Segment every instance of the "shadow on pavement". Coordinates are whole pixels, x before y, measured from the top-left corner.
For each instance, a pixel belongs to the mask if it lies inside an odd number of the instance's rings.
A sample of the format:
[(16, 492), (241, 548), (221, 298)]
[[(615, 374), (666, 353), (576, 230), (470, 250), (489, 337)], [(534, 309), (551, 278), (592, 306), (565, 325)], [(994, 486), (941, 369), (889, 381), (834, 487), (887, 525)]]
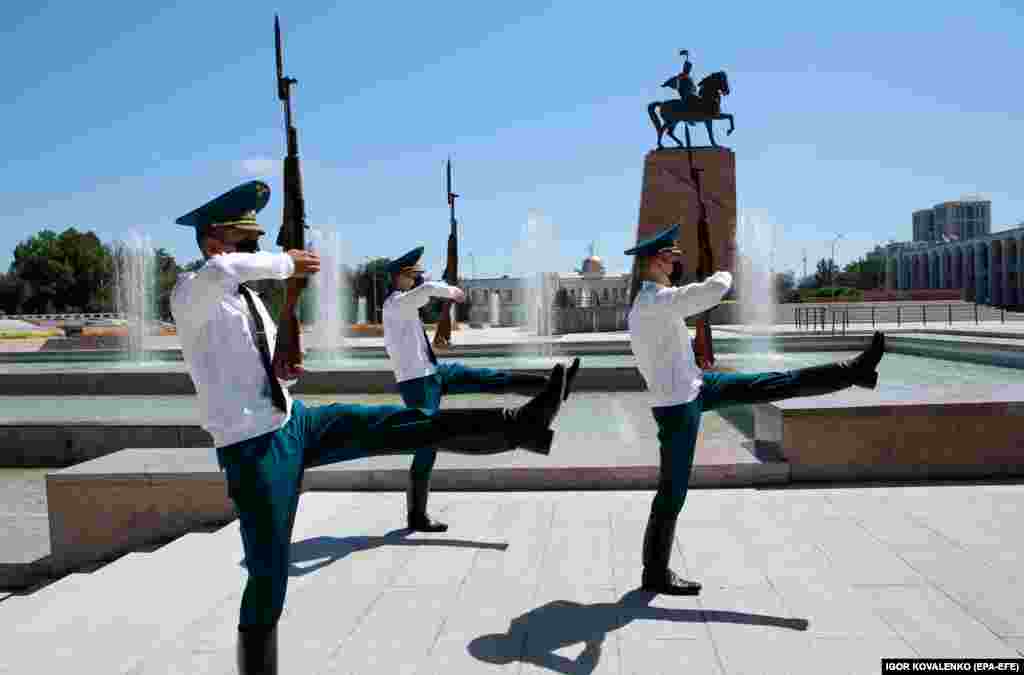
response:
[[(508, 543), (486, 542), (478, 542), (469, 540), (433, 537), (409, 538), (411, 531), (403, 528), (390, 531), (382, 536), (362, 536), (338, 537), (322, 536), (309, 538), (292, 544), (290, 550), (290, 563), (289, 576), (294, 577), (303, 576), (323, 568), (353, 553), (372, 549), (383, 546), (447, 547), (505, 551), (508, 547)], [(305, 562), (314, 562), (309, 565), (300, 565)], [(244, 566), (245, 560), (239, 562)]]
[[(616, 602), (585, 604), (561, 600), (548, 603), (514, 618), (506, 634), (488, 634), (473, 639), (466, 648), (476, 659), (489, 663), (504, 664), (519, 661), (568, 675), (588, 675), (594, 671), (600, 660), (603, 643), (608, 634), (623, 627), (635, 619), (681, 622), (712, 622), (765, 626), (804, 631), (809, 625), (807, 620), (730, 611), (660, 608), (649, 606), (656, 594), (632, 589)], [(585, 648), (577, 658), (571, 659), (554, 653), (557, 649), (584, 642)]]

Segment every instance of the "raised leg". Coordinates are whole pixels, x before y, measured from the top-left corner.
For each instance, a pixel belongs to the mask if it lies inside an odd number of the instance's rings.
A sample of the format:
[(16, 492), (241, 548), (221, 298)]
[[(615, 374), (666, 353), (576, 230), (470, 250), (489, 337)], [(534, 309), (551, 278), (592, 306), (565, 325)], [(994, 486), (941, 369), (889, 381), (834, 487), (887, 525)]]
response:
[(419, 448), (430, 447), (443, 451), (461, 454), (484, 455), (495, 454), (521, 448), (544, 454), (548, 454), (553, 434), (548, 428), (559, 411), (564, 393), (564, 367), (560, 364), (555, 366), (547, 388), (524, 405), (516, 408), (480, 408), (431, 411), (395, 406), (362, 406), (333, 404), (310, 410), (309, 448), (306, 459), (306, 467), (379, 455), (410, 454)]
[(871, 346), (856, 358), (845, 361), (780, 372), (750, 373), (732, 373), (704, 372), (700, 400), (705, 411), (730, 405), (764, 403), (802, 396), (816, 396), (834, 392), (853, 386), (873, 388), (877, 385), (877, 366), (884, 353), (884, 334), (875, 333)]
[(441, 378), (443, 395), (454, 395), (484, 393), (493, 393), (497, 394), (512, 393), (527, 396), (534, 396), (545, 388), (549, 379), (549, 375), (510, 372), (487, 368), (472, 368), (456, 362), (445, 362), (438, 367), (438, 374)]

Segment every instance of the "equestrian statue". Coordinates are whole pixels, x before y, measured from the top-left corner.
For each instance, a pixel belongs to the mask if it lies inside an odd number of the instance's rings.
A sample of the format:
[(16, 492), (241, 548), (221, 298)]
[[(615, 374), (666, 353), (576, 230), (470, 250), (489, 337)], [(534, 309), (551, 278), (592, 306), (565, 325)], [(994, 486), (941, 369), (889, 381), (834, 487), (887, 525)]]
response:
[(686, 148), (691, 146), (688, 126), (700, 121), (705, 123), (712, 147), (718, 147), (713, 134), (712, 121), (726, 119), (731, 123), (726, 134), (731, 134), (734, 129), (733, 115), (721, 112), (721, 97), (730, 94), (728, 79), (725, 71), (717, 71), (703, 78), (695, 88), (691, 75), (692, 64), (688, 57), (688, 50), (681, 50), (680, 54), (685, 60), (682, 71), (664, 82), (661, 86), (671, 88), (678, 92), (679, 98), (663, 101), (655, 101), (648, 105), (649, 116), (658, 134), (657, 149), (663, 149), (662, 138), (666, 132), (681, 148), (684, 144), (674, 135), (674, 129), (679, 122), (685, 122)]

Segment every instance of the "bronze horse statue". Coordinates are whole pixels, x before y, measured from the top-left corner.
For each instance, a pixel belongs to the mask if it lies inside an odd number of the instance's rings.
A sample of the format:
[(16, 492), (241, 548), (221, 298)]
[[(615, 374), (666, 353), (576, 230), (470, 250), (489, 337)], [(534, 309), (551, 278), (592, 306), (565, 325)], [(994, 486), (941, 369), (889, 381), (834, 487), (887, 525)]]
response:
[[(721, 97), (730, 93), (727, 75), (724, 71), (717, 71), (702, 79), (698, 85), (699, 93), (688, 97), (684, 100), (653, 101), (648, 107), (649, 116), (658, 134), (658, 149), (663, 149), (662, 138), (666, 132), (681, 148), (684, 144), (674, 135), (674, 129), (679, 122), (684, 122), (688, 125), (701, 121), (705, 123), (712, 147), (718, 147), (713, 135), (712, 120), (728, 119), (730, 126), (726, 134), (731, 134), (734, 129), (733, 115), (720, 112)], [(686, 147), (690, 146), (689, 129), (684, 125), (686, 140)], [(661, 86), (672, 86), (677, 78), (673, 77)]]

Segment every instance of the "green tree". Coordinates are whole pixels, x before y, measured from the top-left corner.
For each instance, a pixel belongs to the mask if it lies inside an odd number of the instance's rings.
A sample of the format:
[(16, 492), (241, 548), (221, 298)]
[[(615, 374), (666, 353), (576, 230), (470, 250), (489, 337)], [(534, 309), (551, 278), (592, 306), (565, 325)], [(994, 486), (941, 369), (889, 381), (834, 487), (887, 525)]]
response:
[(158, 248), (154, 253), (155, 270), (156, 308), (158, 318), (164, 320), (172, 320), (170, 308), (170, 298), (178, 276), (183, 270), (177, 264), (174, 257), (163, 248)]
[(794, 296), (797, 297), (795, 301), (799, 301), (799, 294), (795, 292), (795, 275), (791, 272), (777, 273), (773, 277), (774, 284), (775, 296), (778, 303), (794, 302)]
[(837, 267), (833, 259), (821, 259), (818, 262), (815, 274), (815, 288), (821, 288), (831, 285), (835, 277), (837, 271)]
[(13, 274), (8, 274), (0, 273), (0, 313), (11, 314), (19, 313), (22, 300), (22, 295), (24, 291), (24, 283)]
[(103, 245), (93, 232), (82, 233), (74, 228), (69, 228), (59, 235), (47, 228), (16, 246), (10, 272), (28, 288), (23, 301), (23, 310), (29, 312), (62, 311), (98, 311), (105, 308), (104, 302), (112, 280), (113, 261), (109, 248)]
[(884, 258), (877, 256), (869, 258), (866, 257), (855, 261), (847, 265), (844, 270), (845, 277), (857, 288), (863, 290), (873, 289), (882, 287), (884, 280)]
[(377, 258), (357, 268), (354, 273), (353, 282), (350, 287), (355, 298), (362, 297), (367, 297), (367, 305), (370, 309), (370, 323), (376, 323), (380, 320), (382, 306), (390, 285), (390, 278), (386, 271), (386, 265), (390, 262), (390, 258)]

